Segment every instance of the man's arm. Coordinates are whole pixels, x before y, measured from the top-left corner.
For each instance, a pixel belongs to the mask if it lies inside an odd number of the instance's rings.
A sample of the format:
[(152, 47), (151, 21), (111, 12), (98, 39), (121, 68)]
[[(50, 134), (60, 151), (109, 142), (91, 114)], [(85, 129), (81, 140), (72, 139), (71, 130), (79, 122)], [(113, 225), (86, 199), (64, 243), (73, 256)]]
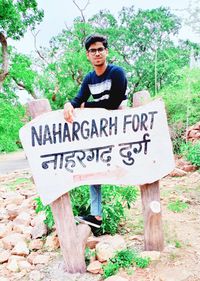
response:
[(90, 95), (90, 94), (88, 86), (88, 75), (87, 75), (84, 80), (78, 93), (76, 97), (69, 102), (65, 103), (64, 108), (64, 119), (68, 122), (72, 123), (74, 119), (74, 108), (83, 108), (84, 106), (84, 102), (87, 101)]
[(127, 79), (125, 73), (122, 68), (119, 68), (118, 66), (118, 68), (114, 70), (111, 77), (112, 79), (112, 85), (109, 98), (104, 100), (96, 101), (98, 102), (93, 101), (89, 102), (85, 102), (84, 107), (91, 108), (99, 108), (112, 109), (110, 110), (116, 109), (118, 108), (122, 101), (126, 99)]

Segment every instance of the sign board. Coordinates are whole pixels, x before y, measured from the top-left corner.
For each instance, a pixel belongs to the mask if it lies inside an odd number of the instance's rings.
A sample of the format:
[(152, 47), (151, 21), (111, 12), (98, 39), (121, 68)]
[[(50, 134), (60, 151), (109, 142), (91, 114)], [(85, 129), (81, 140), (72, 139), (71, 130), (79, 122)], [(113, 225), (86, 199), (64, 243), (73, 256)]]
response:
[(44, 204), (49, 204), (65, 193), (76, 187), (86, 184), (110, 184), (139, 185), (153, 182), (160, 179), (174, 169), (174, 160), (164, 104), (160, 98), (139, 108), (129, 108), (121, 110), (89, 109), (76, 109), (74, 122), (71, 124), (65, 122), (63, 115), (63, 110), (54, 111), (42, 114), (30, 122), (20, 129), (20, 138), (31, 168), (35, 183), (39, 194)]

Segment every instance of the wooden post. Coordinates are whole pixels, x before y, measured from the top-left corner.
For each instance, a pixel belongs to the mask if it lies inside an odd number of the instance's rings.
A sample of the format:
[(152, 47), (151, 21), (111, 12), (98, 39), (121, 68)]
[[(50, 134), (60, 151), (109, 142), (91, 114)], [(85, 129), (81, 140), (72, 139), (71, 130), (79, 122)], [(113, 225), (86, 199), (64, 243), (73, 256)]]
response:
[[(148, 184), (148, 183), (140, 186), (141, 196), (143, 209), (144, 223), (144, 249), (147, 251), (162, 251), (164, 247), (164, 241), (162, 225), (162, 216), (161, 211), (160, 198), (159, 181), (158, 181)], [(148, 91), (141, 91), (133, 94), (133, 107), (142, 106), (150, 101), (150, 95)], [(151, 173), (151, 171), (148, 172)]]
[[(60, 245), (64, 260), (64, 270), (70, 273), (83, 273), (86, 271), (86, 267), (84, 255), (86, 242), (90, 234), (90, 227), (86, 225), (80, 225), (76, 226), (71, 206), (70, 197), (69, 193), (65, 193), (51, 204), (51, 206), (55, 222), (57, 232), (59, 239)], [(28, 103), (28, 110), (31, 117), (34, 118), (43, 113), (51, 111), (51, 107), (47, 99), (41, 99), (37, 100), (34, 100)], [(47, 183), (47, 189), (48, 187), (48, 181)]]

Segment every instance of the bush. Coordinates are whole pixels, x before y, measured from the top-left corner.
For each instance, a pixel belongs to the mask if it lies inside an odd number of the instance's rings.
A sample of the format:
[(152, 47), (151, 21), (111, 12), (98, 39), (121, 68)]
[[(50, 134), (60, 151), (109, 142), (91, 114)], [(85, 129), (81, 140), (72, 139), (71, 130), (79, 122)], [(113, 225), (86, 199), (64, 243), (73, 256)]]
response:
[(184, 143), (181, 146), (181, 153), (184, 157), (185, 159), (189, 161), (194, 165), (198, 167), (200, 167), (200, 141), (199, 141), (195, 143), (194, 144), (190, 142)]
[(17, 150), (19, 147), (17, 143), (19, 142), (19, 130), (23, 125), (22, 119), (25, 113), (24, 109), (21, 105), (17, 104), (12, 104), (4, 99), (0, 98), (0, 152), (9, 152)]
[(123, 250), (116, 252), (115, 256), (113, 258), (109, 259), (108, 263), (104, 266), (103, 267), (103, 272), (104, 270), (103, 276), (104, 278), (108, 278), (108, 277), (113, 275), (117, 273), (120, 268), (126, 269), (131, 267), (135, 265), (135, 266), (140, 268), (144, 268), (148, 266), (150, 262), (150, 258), (147, 257), (141, 258), (138, 253), (129, 249), (125, 249), (127, 250)]
[[(102, 231), (99, 233), (108, 233), (113, 235), (117, 232), (120, 220), (125, 217), (124, 207), (125, 205), (130, 209), (131, 203), (135, 202), (138, 193), (136, 188), (131, 186), (123, 187), (108, 185), (102, 185), (102, 194), (103, 216)], [(90, 206), (89, 187), (87, 186), (81, 186), (70, 191), (70, 196), (74, 215), (85, 215), (89, 214), (90, 210)], [(45, 222), (49, 228), (53, 228), (54, 222), (53, 217), (50, 206), (44, 206), (42, 203), (40, 198), (36, 198), (36, 212), (44, 211), (46, 216)]]

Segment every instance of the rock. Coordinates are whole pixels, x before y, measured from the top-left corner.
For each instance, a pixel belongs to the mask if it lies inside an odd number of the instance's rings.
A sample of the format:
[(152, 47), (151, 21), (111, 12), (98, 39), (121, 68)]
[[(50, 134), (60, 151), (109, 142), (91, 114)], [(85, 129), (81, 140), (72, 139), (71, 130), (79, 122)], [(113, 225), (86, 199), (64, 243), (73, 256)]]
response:
[(45, 247), (48, 251), (53, 251), (59, 248), (60, 246), (59, 240), (57, 236), (51, 235), (52, 236), (48, 236), (46, 240)]
[(39, 254), (35, 252), (31, 252), (27, 257), (27, 261), (31, 264), (33, 264), (33, 262), (35, 258), (35, 257)]
[(184, 165), (182, 169), (186, 172), (193, 172), (197, 170), (198, 168), (195, 166), (191, 164), (186, 164), (188, 165)]
[(144, 257), (148, 257), (152, 260), (150, 261), (158, 261), (160, 258), (161, 253), (158, 251), (144, 251), (140, 253), (140, 256), (144, 258)]
[(13, 255), (23, 256), (27, 256), (29, 254), (29, 250), (25, 241), (19, 241), (15, 246), (11, 252)]
[(11, 249), (20, 241), (24, 241), (24, 236), (22, 234), (16, 233), (12, 233), (6, 237), (2, 238), (2, 241), (1, 239), (3, 246), (3, 248), (6, 249), (10, 250)]
[(10, 220), (14, 220), (19, 214), (18, 206), (15, 204), (8, 204), (6, 207), (9, 221)]
[(8, 218), (7, 210), (3, 208), (0, 208), (0, 220), (7, 220)]
[(32, 281), (40, 281), (41, 279), (41, 273), (39, 271), (35, 270), (31, 272), (30, 272), (29, 276), (29, 280)]
[(33, 259), (33, 264), (36, 264), (34, 265), (39, 264), (47, 264), (49, 261), (49, 256), (45, 255), (37, 254)]
[(29, 245), (29, 249), (32, 250), (38, 250), (42, 249), (43, 245), (43, 241), (39, 239), (34, 239), (36, 240), (32, 240)]
[(8, 261), (8, 260), (10, 256), (10, 252), (8, 250), (4, 250), (0, 252), (0, 264), (1, 264)]
[(16, 259), (9, 259), (7, 267), (8, 270), (14, 272), (18, 272), (19, 270), (18, 264)]
[(187, 174), (184, 170), (177, 168), (176, 168), (171, 172), (170, 172), (169, 176), (174, 177), (182, 177), (186, 175)]
[(22, 212), (22, 213), (18, 215), (14, 221), (15, 225), (16, 224), (22, 225), (29, 226), (31, 222), (31, 218), (30, 214), (26, 212)]
[(88, 265), (87, 270), (87, 271), (92, 273), (95, 274), (102, 273), (102, 264), (98, 261), (94, 261)]
[(47, 227), (44, 222), (45, 217), (46, 216), (42, 214), (38, 216), (31, 221), (31, 225), (33, 226), (31, 234), (33, 239), (39, 238), (42, 237), (42, 236), (47, 234)]
[(7, 192), (5, 195), (5, 201), (6, 205), (12, 204), (21, 205), (22, 203), (25, 198), (25, 197), (21, 195), (16, 193), (17, 192)]
[(4, 225), (6, 224), (0, 224), (0, 238), (4, 238), (5, 237), (11, 233), (13, 228), (14, 227), (10, 224)]
[(36, 226), (36, 225), (41, 223), (42, 221), (43, 223), (46, 218), (45, 214), (41, 212), (41, 213), (34, 217), (31, 221), (31, 226), (34, 226), (32, 227)]
[(118, 251), (126, 248), (126, 244), (124, 238), (119, 235), (114, 235), (116, 236), (111, 236), (107, 241), (103, 241), (99, 242), (96, 246), (96, 251), (97, 259), (101, 262), (107, 261), (115, 255), (116, 251)]
[(25, 260), (26, 261), (18, 261), (18, 266), (20, 271), (24, 270), (28, 271), (31, 270), (31, 266), (32, 267), (30, 263), (29, 262)]
[(101, 240), (101, 238), (100, 237), (90, 236), (87, 241), (86, 246), (87, 247), (91, 249), (94, 249), (96, 246)]
[(31, 252), (31, 254), (27, 257), (27, 261), (32, 264), (47, 264), (49, 260), (50, 257), (46, 255), (39, 254), (36, 252)]

